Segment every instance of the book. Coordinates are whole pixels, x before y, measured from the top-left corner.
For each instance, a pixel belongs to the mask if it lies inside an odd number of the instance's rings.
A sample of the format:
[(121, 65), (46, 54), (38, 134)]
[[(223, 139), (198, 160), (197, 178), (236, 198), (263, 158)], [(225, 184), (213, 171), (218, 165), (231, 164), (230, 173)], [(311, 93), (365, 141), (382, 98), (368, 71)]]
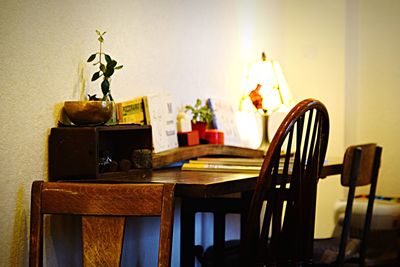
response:
[(128, 101), (117, 103), (117, 111), (118, 123), (121, 124), (134, 124), (147, 125), (149, 124), (148, 119), (149, 121), (148, 113), (146, 113), (146, 109), (145, 105), (146, 100), (145, 97), (139, 97)]
[(151, 125), (152, 129), (153, 152), (157, 153), (178, 147), (178, 142), (176, 122), (176, 117), (173, 111), (173, 100), (171, 95), (167, 93), (160, 92), (158, 93), (150, 94), (143, 97), (144, 114), (147, 123)]
[[(261, 169), (263, 162), (263, 158), (215, 158), (201, 157), (194, 160), (189, 160), (189, 162), (182, 165), (181, 169), (188, 171), (201, 171), (228, 172), (251, 173), (259, 173)], [(289, 172), (291, 172), (293, 165), (293, 158), (290, 159), (289, 166)], [(280, 162), (279, 170), (283, 170), (283, 163), (284, 159), (281, 158)]]
[[(250, 158), (230, 157), (199, 157), (199, 158), (191, 160), (189, 161), (193, 163), (199, 162), (206, 163), (215, 163), (233, 165), (244, 165), (261, 166), (264, 160), (265, 159), (260, 157), (258, 158)], [(285, 154), (282, 150), (280, 157), (282, 162), (283, 161), (285, 156)], [(292, 163), (294, 159), (292, 153), (290, 156), (290, 162)]]
[(233, 165), (219, 164), (207, 163), (203, 163), (199, 162), (195, 163), (189, 163), (191, 162), (187, 163), (184, 163), (181, 168), (181, 170), (186, 171), (202, 171), (223, 172), (229, 172), (248, 173), (252, 173), (257, 174), (261, 171), (261, 166), (253, 166)]
[(263, 158), (216, 158), (200, 157), (202, 158), (198, 158), (195, 160), (190, 160), (189, 163), (205, 163), (218, 164), (228, 165), (249, 166), (261, 166), (263, 162)]

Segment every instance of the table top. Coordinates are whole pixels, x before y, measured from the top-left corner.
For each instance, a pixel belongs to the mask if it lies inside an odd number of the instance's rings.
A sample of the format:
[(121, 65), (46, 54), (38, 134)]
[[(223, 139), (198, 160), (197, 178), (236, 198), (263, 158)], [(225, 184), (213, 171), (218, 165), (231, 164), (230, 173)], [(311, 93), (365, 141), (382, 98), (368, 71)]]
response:
[[(220, 172), (198, 171), (181, 171), (180, 168), (166, 168), (163, 169), (143, 171), (139, 171), (135, 173), (130, 173), (124, 176), (96, 179), (95, 182), (111, 182), (134, 183), (138, 182), (143, 183), (171, 183), (175, 184), (175, 195), (181, 197), (186, 197), (207, 198), (214, 197), (226, 194), (246, 192), (254, 189), (258, 175), (253, 173), (240, 173)], [(342, 165), (337, 159), (328, 159), (324, 165), (320, 176), (323, 178), (331, 175), (340, 174)]]
[(208, 198), (226, 194), (243, 192), (252, 190), (255, 186), (256, 179), (258, 175), (249, 173), (208, 172), (196, 171), (181, 171), (180, 168), (171, 168), (169, 169), (155, 170), (141, 173), (140, 177), (136, 175), (133, 176), (119, 177), (108, 179), (101, 179), (96, 181), (128, 182), (155, 183), (171, 183), (175, 184), (175, 195), (182, 197), (189, 197)]

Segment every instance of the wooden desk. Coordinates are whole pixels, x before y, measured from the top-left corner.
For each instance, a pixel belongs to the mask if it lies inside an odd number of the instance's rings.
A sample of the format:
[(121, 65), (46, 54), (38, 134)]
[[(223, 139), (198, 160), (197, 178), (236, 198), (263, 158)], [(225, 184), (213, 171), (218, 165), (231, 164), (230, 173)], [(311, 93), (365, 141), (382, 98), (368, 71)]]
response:
[[(166, 183), (175, 184), (175, 196), (181, 197), (181, 238), (180, 242), (181, 266), (187, 267), (194, 266), (195, 216), (196, 212), (210, 212), (214, 213), (214, 244), (217, 249), (222, 249), (225, 238), (225, 215), (228, 213), (238, 213), (242, 214), (244, 219), (251, 196), (252, 189), (254, 191), (256, 180), (258, 175), (245, 173), (206, 172), (196, 171), (182, 171), (178, 168), (172, 168), (168, 169), (163, 169), (138, 172), (134, 175), (130, 173), (125, 176), (113, 177), (95, 180), (98, 182), (121, 182), (130, 183), (135, 182)], [(331, 175), (340, 174), (342, 165), (336, 160), (328, 160), (321, 173), (321, 177), (326, 177)], [(229, 194), (237, 193), (235, 197)], [(243, 227), (244, 223), (242, 220), (241, 224)]]
[[(130, 158), (133, 151), (142, 149), (151, 151), (151, 126), (122, 125), (118, 126), (76, 127), (64, 127), (52, 128), (49, 140), (49, 181), (64, 180), (85, 182), (162, 183), (175, 184), (175, 195), (182, 198), (181, 215), (181, 266), (188, 267), (194, 265), (194, 218), (196, 212), (214, 212), (214, 245), (218, 248), (223, 246), (225, 228), (224, 217), (226, 213), (240, 213), (244, 216), (256, 182), (258, 174), (211, 172), (180, 171), (180, 168), (151, 170), (130, 169), (126, 171), (105, 172), (99, 167), (103, 152), (110, 152), (116, 161)], [(152, 168), (157, 168), (180, 161), (207, 155), (241, 157), (263, 157), (266, 151), (221, 145), (212, 145), (208, 144), (189, 147), (182, 147), (151, 155)], [(321, 176), (325, 177), (329, 175), (340, 173), (341, 165), (334, 162), (328, 161), (322, 172)], [(231, 193), (236, 193), (237, 198), (225, 197)]]

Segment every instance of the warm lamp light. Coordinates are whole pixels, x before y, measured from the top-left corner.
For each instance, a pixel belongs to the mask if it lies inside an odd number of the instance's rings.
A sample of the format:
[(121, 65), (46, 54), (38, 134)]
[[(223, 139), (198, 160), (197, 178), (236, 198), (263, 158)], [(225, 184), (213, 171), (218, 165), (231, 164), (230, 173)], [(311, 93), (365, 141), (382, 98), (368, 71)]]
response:
[(241, 102), (242, 109), (249, 109), (249, 103), (252, 103), (252, 109), (256, 109), (263, 115), (264, 121), (264, 127), (262, 144), (261, 144), (260, 149), (266, 149), (266, 147), (269, 143), (268, 134), (268, 115), (275, 111), (284, 109), (290, 105), (292, 101), (292, 96), (291, 94), (279, 63), (273, 60), (269, 60), (263, 51), (261, 61), (255, 63), (250, 66), (245, 79), (245, 94)]

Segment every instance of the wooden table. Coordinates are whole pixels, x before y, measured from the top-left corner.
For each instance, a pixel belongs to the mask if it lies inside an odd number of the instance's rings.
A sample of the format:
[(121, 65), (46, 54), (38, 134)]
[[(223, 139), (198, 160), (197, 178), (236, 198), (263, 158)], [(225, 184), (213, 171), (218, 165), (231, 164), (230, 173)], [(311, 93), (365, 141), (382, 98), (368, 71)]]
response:
[[(259, 158), (264, 157), (265, 151), (231, 146), (210, 144), (176, 148), (164, 152), (152, 154), (151, 165), (156, 170), (145, 170), (131, 169), (124, 171), (103, 172), (99, 167), (103, 151), (107, 151), (114, 155), (117, 160), (130, 158), (133, 151), (142, 149), (150, 151), (152, 146), (150, 126), (118, 126), (78, 127), (60, 127), (52, 129), (49, 139), (49, 181), (56, 181), (61, 180), (68, 181), (91, 182), (112, 182), (139, 183), (143, 182), (175, 184), (175, 196), (182, 198), (181, 213), (181, 266), (188, 267), (194, 265), (194, 221), (196, 212), (214, 212), (214, 244), (217, 250), (223, 248), (225, 227), (224, 219), (226, 213), (239, 213), (245, 216), (246, 208), (250, 200), (252, 191), (254, 190), (258, 174), (240, 173), (206, 172), (182, 171), (178, 168), (159, 169), (164, 166), (181, 161), (203, 156), (213, 156)], [(325, 165), (321, 175), (325, 176), (340, 173), (342, 165), (329, 161)], [(231, 197), (232, 193), (237, 197)]]
[[(181, 171), (179, 167), (166, 169), (153, 170), (138, 172), (134, 175), (130, 173), (125, 176), (114, 177), (95, 180), (98, 182), (102, 181), (107, 182), (111, 181), (132, 183), (133, 182), (168, 183), (175, 184), (175, 196), (181, 197), (181, 237), (180, 244), (181, 266), (187, 267), (194, 266), (195, 224), (195, 212), (212, 212), (214, 215), (214, 245), (217, 249), (223, 249), (225, 237), (225, 215), (228, 213), (238, 213), (242, 214), (241, 218), (245, 218), (247, 207), (251, 198), (251, 193), (255, 186), (258, 174), (244, 173), (212, 172), (192, 171)], [(336, 160), (328, 160), (322, 170), (321, 177), (326, 177), (331, 175), (340, 174), (342, 165)], [(245, 225), (242, 220), (241, 225)]]

